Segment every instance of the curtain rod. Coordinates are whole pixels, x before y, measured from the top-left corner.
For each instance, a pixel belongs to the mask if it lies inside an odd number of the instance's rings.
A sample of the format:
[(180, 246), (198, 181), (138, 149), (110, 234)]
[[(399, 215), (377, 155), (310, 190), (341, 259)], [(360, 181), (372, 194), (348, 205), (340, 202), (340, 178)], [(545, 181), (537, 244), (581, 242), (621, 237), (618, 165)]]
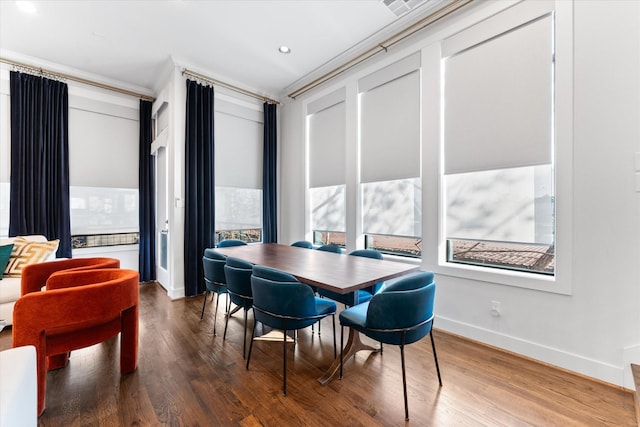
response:
[(411, 25), (396, 33), (363, 53), (328, 72), (308, 83), (288, 94), (287, 96), (294, 99), (299, 96), (313, 89), (323, 83), (335, 77), (367, 60), (380, 52), (387, 52), (389, 48), (421, 30), (456, 11), (475, 0), (452, 0), (446, 5)]
[(3, 58), (0, 58), (0, 62), (4, 63), (30, 71), (40, 75), (47, 75), (77, 82), (104, 89), (139, 98), (144, 100), (153, 102), (155, 99), (154, 97), (111, 85), (101, 83), (80, 77), (49, 70), (23, 63)]
[(193, 77), (201, 80), (213, 85), (218, 85), (239, 93), (258, 99), (275, 104), (279, 105), (281, 103), (279, 101), (266, 97), (236, 86), (229, 84), (219, 80), (214, 79), (190, 70), (183, 68), (182, 73), (184, 75)]

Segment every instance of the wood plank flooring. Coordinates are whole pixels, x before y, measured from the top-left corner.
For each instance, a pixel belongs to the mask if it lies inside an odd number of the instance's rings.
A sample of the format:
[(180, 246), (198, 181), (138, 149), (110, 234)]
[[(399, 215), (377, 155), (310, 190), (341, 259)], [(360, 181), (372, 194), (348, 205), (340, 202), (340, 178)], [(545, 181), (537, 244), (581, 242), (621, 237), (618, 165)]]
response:
[[(242, 357), (243, 314), (239, 312), (230, 319), (226, 342), (222, 338), (224, 323), (222, 297), (216, 338), (212, 335), (213, 305), (208, 302), (204, 320), (199, 320), (203, 297), (171, 301), (162, 288), (154, 284), (143, 284), (141, 290), (139, 367), (134, 373), (121, 377), (119, 373), (119, 344), (117, 339), (72, 353), (68, 367), (48, 373), (47, 406), (39, 421), (40, 426), (393, 426), (405, 425), (426, 426), (636, 426), (632, 393), (439, 331), (434, 332), (444, 386), (439, 388), (429, 341), (425, 339), (406, 348), (410, 421), (405, 424), (399, 349), (386, 345), (383, 354), (360, 353), (346, 365), (344, 379), (322, 386), (316, 380), (332, 362), (332, 332), (330, 319), (323, 321), (322, 335), (312, 334), (310, 327), (299, 333), (297, 346), (288, 346), (288, 396), (282, 396), (282, 343), (256, 342), (248, 372)], [(11, 347), (11, 333), (10, 329), (0, 332), (0, 350)]]

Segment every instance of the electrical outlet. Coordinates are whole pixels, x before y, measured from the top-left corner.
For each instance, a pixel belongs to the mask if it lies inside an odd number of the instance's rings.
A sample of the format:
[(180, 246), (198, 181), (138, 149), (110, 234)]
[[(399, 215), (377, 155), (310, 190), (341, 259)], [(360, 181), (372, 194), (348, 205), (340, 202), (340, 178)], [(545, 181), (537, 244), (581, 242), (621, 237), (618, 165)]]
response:
[(500, 317), (501, 315), (501, 302), (497, 301), (491, 301), (491, 307), (490, 312), (493, 317)]

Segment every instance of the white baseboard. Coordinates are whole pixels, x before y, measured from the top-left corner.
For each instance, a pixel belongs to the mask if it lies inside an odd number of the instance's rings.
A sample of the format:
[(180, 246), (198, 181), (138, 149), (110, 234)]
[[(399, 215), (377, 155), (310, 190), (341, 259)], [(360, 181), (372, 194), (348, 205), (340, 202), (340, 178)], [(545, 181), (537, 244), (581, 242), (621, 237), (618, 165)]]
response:
[(635, 390), (635, 385), (630, 365), (633, 363), (640, 366), (640, 344), (634, 346), (623, 348), (623, 386), (628, 389)]
[(518, 338), (450, 319), (437, 316), (434, 324), (436, 328), (512, 352), (589, 377), (612, 384), (625, 387), (623, 379), (623, 368), (561, 350)]
[(173, 300), (174, 299), (184, 298), (185, 294), (184, 288), (174, 288), (166, 291), (169, 297)]

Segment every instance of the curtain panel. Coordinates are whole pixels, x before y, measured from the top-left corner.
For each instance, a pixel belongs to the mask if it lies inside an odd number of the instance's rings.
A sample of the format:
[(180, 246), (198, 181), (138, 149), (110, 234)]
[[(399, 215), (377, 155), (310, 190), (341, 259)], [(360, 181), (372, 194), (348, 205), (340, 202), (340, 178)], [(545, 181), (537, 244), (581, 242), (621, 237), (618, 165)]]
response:
[(205, 290), (202, 260), (205, 248), (214, 247), (215, 239), (215, 209), (214, 196), (215, 192), (214, 173), (214, 91), (212, 87), (204, 86), (194, 81), (187, 79), (185, 138), (185, 211), (184, 256), (185, 296), (196, 296)]
[(277, 118), (276, 114), (277, 108), (277, 104), (264, 103), (264, 143), (263, 168), (263, 243), (277, 243), (277, 184), (276, 180), (277, 176)]
[(151, 154), (151, 146), (153, 138), (152, 115), (152, 102), (140, 99), (140, 109), (139, 164), (139, 264), (140, 282), (156, 280), (156, 258), (155, 211), (155, 165), (154, 158)]
[(68, 100), (68, 87), (66, 83), (19, 72), (10, 72), (11, 143), (10, 215), (9, 222), (9, 236), (36, 234), (42, 234), (50, 240), (59, 238), (58, 257), (71, 258), (70, 205), (69, 195)]

